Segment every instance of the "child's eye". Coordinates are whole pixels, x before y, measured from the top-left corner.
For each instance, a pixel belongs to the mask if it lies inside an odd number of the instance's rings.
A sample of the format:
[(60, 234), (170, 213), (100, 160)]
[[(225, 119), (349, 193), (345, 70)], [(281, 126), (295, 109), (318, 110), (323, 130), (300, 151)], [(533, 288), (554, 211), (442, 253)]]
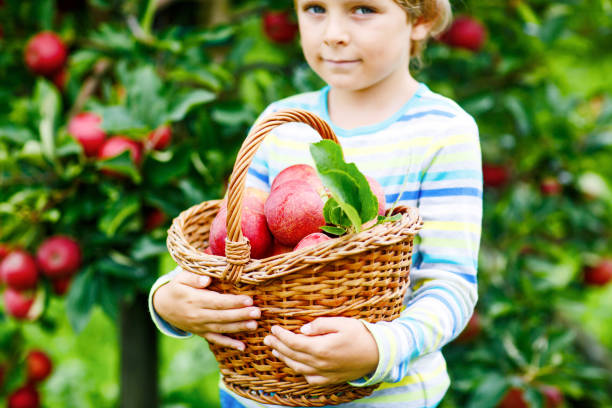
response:
[(375, 13), (375, 9), (374, 11), (372, 8), (365, 6), (360, 6), (355, 8), (355, 13), (358, 14), (368, 14)]
[(325, 9), (322, 7), (318, 5), (309, 5), (304, 8), (305, 11), (308, 12), (315, 14), (321, 14), (325, 12)]

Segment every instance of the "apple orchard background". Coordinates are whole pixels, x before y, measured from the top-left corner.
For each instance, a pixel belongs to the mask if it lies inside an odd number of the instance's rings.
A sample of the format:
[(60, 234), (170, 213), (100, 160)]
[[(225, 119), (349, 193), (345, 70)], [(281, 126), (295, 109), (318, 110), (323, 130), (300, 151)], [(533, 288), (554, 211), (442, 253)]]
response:
[[(165, 249), (166, 231), (172, 218), (184, 209), (202, 201), (221, 197), (238, 149), (250, 125), (268, 103), (291, 94), (317, 89), (323, 85), (302, 61), (289, 2), (245, 0), (204, 1), (0, 0), (0, 249), (3, 303), (0, 307), (0, 402), (10, 407), (205, 407), (218, 405), (217, 366), (203, 339), (178, 340), (160, 337), (152, 328), (143, 302), (154, 279), (174, 266)], [(612, 0), (520, 1), (486, 2), (469, 0), (453, 3), (457, 20), (452, 29), (428, 47), (417, 77), (438, 92), (454, 99), (477, 119), (481, 135), (485, 189), (483, 233), (479, 265), (479, 299), (476, 314), (461, 337), (444, 348), (453, 384), (441, 407), (612, 407), (612, 268), (612, 94), (610, 39), (612, 35)]]

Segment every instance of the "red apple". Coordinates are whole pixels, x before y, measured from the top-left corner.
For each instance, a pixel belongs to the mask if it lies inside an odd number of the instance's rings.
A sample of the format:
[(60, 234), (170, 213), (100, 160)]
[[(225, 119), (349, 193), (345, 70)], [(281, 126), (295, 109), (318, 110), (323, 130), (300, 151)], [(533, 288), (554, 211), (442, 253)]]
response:
[(378, 202), (378, 215), (384, 215), (386, 210), (386, 200), (384, 190), (380, 183), (375, 179), (369, 176), (365, 176), (368, 182), (373, 193), (376, 197)]
[(31, 350), (28, 354), (26, 358), (27, 376), (28, 380), (35, 383), (40, 382), (46, 379), (50, 374), (52, 370), (52, 362), (48, 355), (41, 350)]
[(24, 290), (33, 288), (37, 285), (39, 275), (35, 260), (30, 254), (25, 251), (17, 249), (7, 255), (0, 263), (0, 276), (5, 283), (11, 288), (19, 290)]
[(205, 248), (203, 252), (210, 255), (213, 255), (212, 250), (210, 246), (209, 246)]
[(524, 391), (519, 388), (510, 388), (499, 403), (497, 408), (528, 408), (528, 405), (524, 398)]
[(564, 398), (562, 393), (560, 389), (555, 386), (549, 385), (545, 385), (539, 388), (545, 398), (545, 408), (556, 408), (560, 406), (563, 402)]
[(104, 143), (106, 136), (100, 125), (101, 125), (102, 119), (99, 115), (91, 112), (82, 112), (71, 119), (68, 125), (68, 133), (72, 135), (81, 145), (84, 151), (87, 156), (96, 156)]
[[(124, 136), (114, 136), (105, 141), (98, 153), (98, 159), (103, 160), (117, 156), (127, 150), (130, 152), (130, 156), (132, 160), (136, 165), (140, 164), (142, 156), (141, 145), (137, 142)], [(114, 171), (107, 169), (103, 169), (102, 172), (109, 176), (118, 177), (122, 177), (122, 175)]]
[(294, 249), (295, 251), (312, 246), (318, 245), (317, 244), (333, 239), (323, 233), (319, 232), (315, 232), (306, 236), (298, 243)]
[(482, 330), (482, 326), (479, 314), (477, 311), (474, 311), (464, 330), (460, 334), (455, 341), (459, 343), (466, 343), (471, 341), (478, 337)]
[(51, 79), (60, 92), (64, 92), (65, 90), (68, 78), (68, 72), (66, 68), (62, 68), (51, 76)]
[(45, 31), (37, 34), (29, 40), (25, 48), (25, 52), (24, 56), (26, 64), (31, 71), (37, 74), (44, 75), (51, 75), (55, 73), (63, 67), (66, 61), (68, 53), (67, 49), (65, 45), (58, 35), (50, 31)]
[[(261, 197), (246, 190), (243, 199), (240, 223), (243, 235), (250, 241), (251, 249), (251, 258), (256, 259), (261, 259), (267, 254), (272, 241), (272, 237), (266, 223), (266, 218), (264, 214), (264, 207)], [(211, 225), (209, 241), (212, 254), (221, 256), (225, 256), (225, 240), (227, 236), (226, 222), (227, 218), (227, 205), (224, 201)]]
[[(0, 244), (0, 261), (7, 255), (10, 253), (10, 247), (5, 244)], [(0, 281), (1, 279), (1, 273), (0, 275)]]
[(160, 127), (149, 133), (147, 137), (148, 141), (153, 149), (158, 150), (162, 150), (169, 146), (172, 136), (172, 128), (168, 125), (164, 125)]
[(483, 166), (483, 177), (484, 185), (488, 187), (494, 187), (492, 188), (500, 187), (506, 184), (509, 178), (509, 172), (506, 166), (502, 165), (489, 164), (485, 163)]
[(596, 265), (585, 268), (584, 279), (585, 283), (589, 285), (598, 286), (603, 286), (609, 283), (612, 279), (612, 258), (605, 258), (601, 260)]
[(562, 187), (557, 178), (553, 177), (547, 177), (541, 181), (540, 188), (541, 193), (546, 196), (556, 196), (560, 194), (562, 190)]
[(307, 235), (320, 231), (320, 227), (325, 225), (323, 210), (324, 203), (319, 193), (307, 182), (300, 180), (291, 180), (282, 184), (271, 192), (264, 206), (264, 210), (268, 226), (276, 239), (283, 245), (294, 246)]
[(146, 211), (145, 218), (145, 231), (151, 231), (161, 226), (166, 222), (167, 218), (166, 214), (158, 208), (151, 208)]
[(464, 48), (476, 52), (482, 48), (486, 37), (486, 31), (483, 25), (472, 17), (466, 16), (463, 16), (456, 18), (450, 27), (440, 38), (441, 41), (453, 47)]
[(0, 389), (2, 389), (4, 382), (5, 375), (6, 371), (6, 367), (4, 364), (0, 364)]
[(263, 14), (263, 25), (264, 31), (270, 40), (277, 43), (289, 43), (293, 41), (298, 31), (298, 25), (293, 20), (289, 12), (285, 10), (283, 11), (268, 11)]
[(268, 255), (266, 256), (271, 257), (277, 255), (286, 253), (291, 252), (294, 250), (294, 246), (287, 246), (282, 244), (275, 239), (274, 240)]
[(34, 291), (30, 290), (21, 292), (10, 287), (7, 287), (4, 292), (3, 296), (4, 300), (5, 308), (8, 314), (18, 319), (25, 319), (29, 317), (29, 313), (35, 299)]
[(31, 383), (21, 387), (11, 393), (8, 398), (8, 408), (40, 408), (40, 398), (38, 392), (35, 387)]
[(69, 276), (58, 277), (51, 280), (52, 289), (54, 294), (61, 296), (65, 295), (68, 291), (72, 282), (73, 276), (69, 275)]
[(321, 194), (324, 194), (325, 189), (316, 171), (312, 166), (305, 164), (295, 164), (284, 169), (275, 177), (270, 189), (270, 191), (273, 191), (281, 185), (291, 180), (301, 180), (306, 182), (312, 186), (315, 190)]
[(66, 236), (56, 235), (45, 240), (39, 247), (36, 256), (38, 264), (43, 274), (52, 279), (59, 277), (71, 275), (77, 272), (81, 265), (81, 250), (77, 242), (73, 239)]

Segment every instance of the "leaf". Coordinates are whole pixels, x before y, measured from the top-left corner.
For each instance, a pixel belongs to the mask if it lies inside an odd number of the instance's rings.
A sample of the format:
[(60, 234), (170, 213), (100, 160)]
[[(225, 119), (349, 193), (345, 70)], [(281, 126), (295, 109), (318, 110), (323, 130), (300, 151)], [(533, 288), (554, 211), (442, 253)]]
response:
[(354, 163), (345, 163), (340, 146), (329, 140), (323, 140), (310, 145), (311, 154), (315, 162), (318, 173), (323, 183), (329, 190), (333, 198), (349, 219), (356, 231), (360, 231), (362, 224), (375, 218), (378, 212), (378, 204), (377, 199), (372, 192), (367, 180)]
[(124, 64), (117, 67), (127, 92), (126, 103), (126, 107), (132, 118), (144, 124), (151, 129), (153, 129), (164, 123), (165, 116), (168, 110), (168, 103), (166, 95), (163, 94), (163, 84), (154, 67), (150, 65), (145, 65), (133, 70), (128, 70)]
[(351, 227), (352, 225), (350, 220), (339, 205), (335, 199), (331, 196), (325, 203), (323, 211), (326, 223), (344, 227)]
[(55, 130), (56, 124), (61, 108), (61, 100), (57, 89), (47, 81), (43, 79), (39, 79), (36, 84), (34, 99), (38, 109), (39, 119), (39, 130), (43, 154), (50, 160), (53, 160), (55, 156)]
[(192, 91), (180, 96), (174, 104), (174, 105), (164, 117), (164, 122), (174, 122), (182, 120), (190, 110), (199, 105), (213, 101), (216, 97), (214, 93), (209, 91), (199, 89)]
[(130, 195), (120, 199), (113, 203), (110, 207), (106, 209), (104, 214), (100, 220), (99, 219), (98, 227), (106, 236), (111, 237), (116, 235), (121, 226), (125, 224), (129, 218), (140, 212), (140, 203), (138, 197), (134, 195)]
[(102, 117), (102, 128), (108, 133), (122, 133), (126, 134), (135, 133), (144, 133), (148, 128), (144, 122), (132, 116), (125, 106), (109, 106), (107, 107), (100, 107), (93, 110)]
[(157, 160), (155, 154), (151, 154), (145, 162), (142, 173), (145, 177), (146, 182), (156, 186), (162, 186), (168, 183), (170, 180), (179, 178), (187, 173), (189, 169), (190, 160), (190, 156), (192, 152), (192, 148), (187, 145), (183, 145), (178, 148), (167, 152), (170, 156), (168, 160)]
[(386, 216), (382, 216), (380, 215), (378, 216), (376, 225), (381, 224), (387, 222), (394, 222), (400, 220), (402, 216), (402, 214), (394, 214), (396, 215)]
[(328, 233), (339, 236), (343, 235), (347, 233), (347, 230), (339, 227), (327, 226), (321, 226), (320, 229)]
[(152, 238), (152, 237), (146, 235), (139, 238), (134, 244), (130, 252), (130, 257), (137, 261), (141, 261), (145, 259), (154, 257), (167, 252), (167, 247), (164, 239), (158, 240)]
[(496, 373), (492, 372), (487, 374), (473, 393), (466, 408), (488, 408), (496, 406), (509, 387), (509, 385), (506, 378)]
[(235, 27), (228, 25), (219, 25), (212, 28), (206, 29), (190, 35), (183, 40), (190, 45), (220, 45), (229, 41), (235, 33)]
[(9, 123), (0, 124), (0, 141), (7, 140), (16, 144), (21, 145), (28, 141), (36, 139), (36, 136), (26, 127), (22, 127)]
[(113, 276), (124, 279), (139, 280), (147, 277), (147, 271), (143, 266), (136, 264), (124, 255), (115, 252), (108, 256), (104, 257), (95, 263), (96, 270), (103, 274)]
[(141, 181), (141, 177), (140, 173), (135, 164), (131, 158), (129, 149), (116, 156), (112, 157), (108, 159), (98, 161), (96, 164), (99, 169), (103, 169), (110, 170), (113, 172), (124, 175), (129, 176), (135, 183), (139, 184)]
[(94, 305), (98, 294), (99, 282), (95, 277), (93, 268), (89, 267), (84, 271), (76, 276), (66, 297), (66, 306), (68, 319), (73, 329), (76, 333), (80, 333), (88, 323), (93, 305)]

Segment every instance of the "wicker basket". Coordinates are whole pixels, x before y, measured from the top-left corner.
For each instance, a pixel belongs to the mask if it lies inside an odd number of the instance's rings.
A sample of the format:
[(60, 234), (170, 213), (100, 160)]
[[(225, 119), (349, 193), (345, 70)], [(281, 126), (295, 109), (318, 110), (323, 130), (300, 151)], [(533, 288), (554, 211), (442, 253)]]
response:
[(257, 330), (232, 335), (246, 344), (245, 352), (212, 344), (211, 349), (220, 365), (220, 369), (226, 386), (239, 395), (264, 403), (292, 406), (318, 406), (339, 404), (370, 395), (377, 386), (353, 387), (346, 383), (329, 386), (313, 386), (274, 356), (263, 341), (273, 325), (279, 325), (296, 333), (302, 325), (320, 316), (341, 316), (363, 319), (369, 322), (390, 321), (399, 316), (404, 296), (408, 286), (414, 235), (423, 226), (415, 208), (397, 207), (394, 212), (404, 214), (398, 221), (381, 224), (356, 234), (346, 235), (308, 248), (263, 259), (250, 259), (250, 245), (240, 230), (241, 209), (247, 171), (254, 155), (265, 136), (274, 128), (287, 122), (301, 122), (311, 126), (324, 138), (339, 143), (329, 125), (317, 116), (302, 110), (291, 109), (275, 113), (255, 124), (239, 151), (229, 185), (226, 251), (226, 257), (210, 255), (203, 252), (207, 246), (210, 226), (221, 205), (221, 200), (207, 201), (186, 210), (174, 219), (168, 234), (167, 245), (174, 260), (185, 270), (214, 278), (209, 288), (220, 293), (230, 293), (250, 296), (262, 311)]

